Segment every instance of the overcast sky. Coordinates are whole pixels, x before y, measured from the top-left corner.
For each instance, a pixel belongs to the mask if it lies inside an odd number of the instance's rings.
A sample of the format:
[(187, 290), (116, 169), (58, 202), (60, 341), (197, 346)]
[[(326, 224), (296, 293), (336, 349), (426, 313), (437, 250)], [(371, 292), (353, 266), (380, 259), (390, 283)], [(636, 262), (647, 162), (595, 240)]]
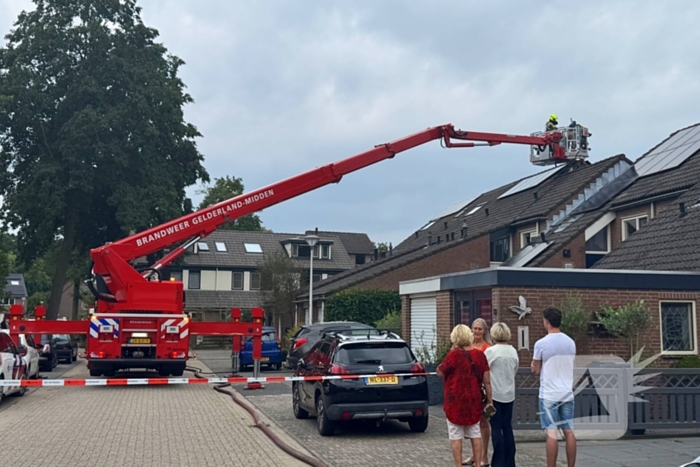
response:
[[(272, 1), (258, 2), (151, 0), (141, 2), (145, 24), (158, 29), (167, 48), (186, 62), (180, 74), (195, 102), (186, 108), (186, 118), (204, 134), (198, 143), (211, 177), (240, 176), (249, 191), (430, 127), (449, 122), (464, 130), (525, 134), (542, 129), (549, 113), (557, 113), (562, 124), (573, 118), (591, 128), (592, 162), (623, 152), (633, 160), (676, 129), (700, 121), (700, 54), (696, 53), (700, 38), (700, 2), (647, 0), (574, 2), (433, 0), (429, 1)], [(529, 147), (521, 146), (443, 150), (436, 141), (345, 177), (340, 184), (328, 186), (263, 211), (263, 224), (277, 232), (299, 232), (309, 229), (367, 232), (373, 241), (399, 242), (449, 205), (541, 170), (528, 162)], [(0, 0), (0, 32), (7, 33), (20, 10), (33, 8), (30, 0)]]

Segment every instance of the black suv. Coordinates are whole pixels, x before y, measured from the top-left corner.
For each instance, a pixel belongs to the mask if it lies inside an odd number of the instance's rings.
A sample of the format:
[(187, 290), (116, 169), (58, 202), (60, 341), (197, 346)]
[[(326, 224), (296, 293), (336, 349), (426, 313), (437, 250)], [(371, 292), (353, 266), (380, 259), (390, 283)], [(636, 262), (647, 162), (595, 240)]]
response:
[(54, 336), (49, 334), (42, 334), (41, 337), (40, 343), (37, 343), (36, 347), (39, 353), (40, 359), (40, 371), (51, 372), (58, 364), (58, 355), (55, 350), (55, 343)]
[(296, 418), (307, 418), (310, 413), (316, 415), (318, 430), (323, 437), (333, 434), (339, 421), (396, 419), (408, 423), (413, 432), (425, 432), (429, 422), (428, 409), (429, 405), (427, 380), (425, 376), (394, 376), (398, 374), (425, 373), (424, 368), (416, 359), (406, 342), (393, 333), (383, 332), (372, 336), (348, 336), (341, 333), (327, 334), (313, 346), (307, 356), (299, 360), (294, 376), (377, 375), (372, 377), (344, 379), (330, 379), (322, 381), (302, 381), (293, 383), (293, 411)]
[(379, 335), (379, 332), (373, 327), (362, 323), (349, 321), (338, 321), (332, 322), (319, 323), (302, 326), (290, 340), (290, 346), (286, 360), (287, 367), (291, 369), (295, 369), (300, 358), (304, 357), (310, 350), (322, 337), (324, 333), (337, 332), (343, 332), (347, 335), (360, 333), (364, 335)]

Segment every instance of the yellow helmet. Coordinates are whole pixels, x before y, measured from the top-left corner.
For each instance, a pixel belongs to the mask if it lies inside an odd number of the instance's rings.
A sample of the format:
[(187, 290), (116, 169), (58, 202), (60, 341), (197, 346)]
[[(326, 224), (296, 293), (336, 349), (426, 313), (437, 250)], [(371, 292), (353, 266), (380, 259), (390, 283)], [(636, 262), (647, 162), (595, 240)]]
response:
[(558, 116), (555, 114), (551, 114), (549, 118), (550, 120), (554, 121), (558, 121)]

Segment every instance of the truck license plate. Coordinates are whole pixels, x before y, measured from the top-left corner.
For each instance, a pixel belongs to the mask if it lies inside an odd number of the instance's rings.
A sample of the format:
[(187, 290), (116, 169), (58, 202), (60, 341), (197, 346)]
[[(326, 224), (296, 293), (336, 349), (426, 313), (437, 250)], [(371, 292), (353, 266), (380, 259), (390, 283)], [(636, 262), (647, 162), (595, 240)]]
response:
[(150, 338), (131, 338), (129, 342), (132, 344), (150, 344), (151, 341)]

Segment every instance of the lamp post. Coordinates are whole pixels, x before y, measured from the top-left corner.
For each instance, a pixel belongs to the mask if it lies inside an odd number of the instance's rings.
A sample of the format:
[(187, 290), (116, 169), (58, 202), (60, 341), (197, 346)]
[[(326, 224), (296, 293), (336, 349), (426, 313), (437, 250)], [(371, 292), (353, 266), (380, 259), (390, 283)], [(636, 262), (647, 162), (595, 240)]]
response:
[(309, 286), (309, 308), (307, 314), (306, 324), (311, 324), (313, 313), (313, 260), (314, 248), (318, 241), (319, 237), (315, 235), (311, 234), (304, 237), (306, 241), (310, 248), (310, 272), (309, 279), (310, 279)]

